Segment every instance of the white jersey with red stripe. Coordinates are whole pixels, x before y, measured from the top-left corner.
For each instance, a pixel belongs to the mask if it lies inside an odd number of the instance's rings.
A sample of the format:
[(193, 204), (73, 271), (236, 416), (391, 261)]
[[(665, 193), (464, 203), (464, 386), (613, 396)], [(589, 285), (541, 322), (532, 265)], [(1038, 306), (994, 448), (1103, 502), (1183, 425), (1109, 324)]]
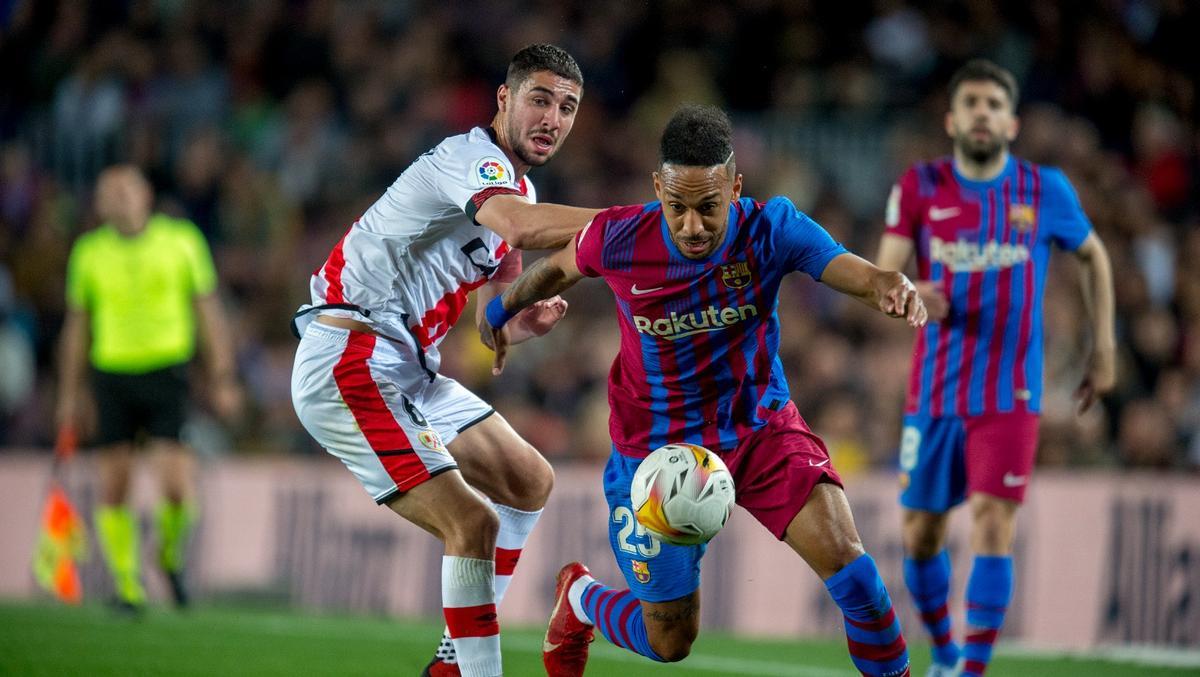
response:
[(510, 249), (501, 236), (473, 220), (476, 212), (487, 199), (497, 194), (520, 194), (536, 202), (536, 191), (526, 178), (517, 179), (513, 167), (494, 139), (490, 128), (476, 128), (465, 134), (449, 137), (414, 161), (348, 231), (311, 279), (312, 306), (345, 304), (366, 310), (362, 313), (353, 310), (318, 308), (316, 313), (351, 317), (370, 324), (383, 336), (413, 339), (425, 352), (430, 370), (438, 370), (437, 346), (462, 313), (470, 291), (488, 282)]

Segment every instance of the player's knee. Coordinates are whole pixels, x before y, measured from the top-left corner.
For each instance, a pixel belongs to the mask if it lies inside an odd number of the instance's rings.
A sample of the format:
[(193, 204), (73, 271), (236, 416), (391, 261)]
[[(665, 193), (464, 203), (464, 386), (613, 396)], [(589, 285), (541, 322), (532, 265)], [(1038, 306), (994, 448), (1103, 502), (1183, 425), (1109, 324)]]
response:
[(904, 517), (903, 530), (903, 540), (906, 554), (915, 559), (922, 560), (931, 558), (937, 555), (943, 547), (944, 533), (944, 516), (914, 511), (908, 511)]
[(543, 457), (535, 452), (536, 462), (531, 463), (528, 494), (528, 499), (537, 503), (538, 508), (544, 506), (552, 491), (555, 479), (554, 470), (548, 461)]
[(928, 559), (936, 556), (941, 549), (940, 541), (935, 532), (915, 528), (905, 529), (904, 539), (906, 552), (909, 556), (919, 560)]
[(856, 536), (852, 538), (839, 539), (836, 544), (835, 556), (838, 570), (845, 567), (859, 558), (866, 552), (861, 540)]
[(500, 525), (499, 516), (491, 507), (479, 500), (475, 505), (459, 510), (454, 519), (447, 528), (442, 530), (445, 536), (445, 544), (448, 550), (456, 552), (474, 552), (481, 556), (491, 557)]
[(515, 467), (509, 477), (503, 490), (508, 495), (497, 498), (499, 502), (521, 510), (539, 510), (545, 505), (553, 488), (555, 476), (552, 466), (535, 448), (527, 444), (521, 455), (522, 461), (519, 467)]

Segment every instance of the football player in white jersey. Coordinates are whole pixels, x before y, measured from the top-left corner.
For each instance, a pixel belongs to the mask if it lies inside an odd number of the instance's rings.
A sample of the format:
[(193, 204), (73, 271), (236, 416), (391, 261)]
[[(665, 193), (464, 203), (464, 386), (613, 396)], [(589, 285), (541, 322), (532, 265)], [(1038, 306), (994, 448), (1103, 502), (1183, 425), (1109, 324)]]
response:
[[(583, 79), (575, 59), (557, 46), (538, 44), (517, 52), (497, 93), (498, 110), (491, 125), (448, 138), (418, 158), (350, 228), (311, 279), (312, 304), (300, 308), (293, 325), (300, 339), (291, 380), (294, 406), (303, 425), (324, 448), (343, 461), (376, 501), (443, 540), (442, 595), (447, 634), (424, 675), (500, 676), (502, 669), (496, 607), (508, 584), (521, 551), (551, 490), (554, 475), (548, 462), (484, 401), (454, 380), (438, 373), (440, 341), (459, 317), (472, 290), (480, 289), (476, 323), (482, 319), (482, 308), (520, 272), (519, 250), (562, 247), (598, 210), (536, 203), (536, 194), (525, 172), (549, 161), (569, 134), (581, 99)], [(509, 324), (513, 343), (547, 332), (566, 312), (566, 302), (557, 298), (532, 308)]]

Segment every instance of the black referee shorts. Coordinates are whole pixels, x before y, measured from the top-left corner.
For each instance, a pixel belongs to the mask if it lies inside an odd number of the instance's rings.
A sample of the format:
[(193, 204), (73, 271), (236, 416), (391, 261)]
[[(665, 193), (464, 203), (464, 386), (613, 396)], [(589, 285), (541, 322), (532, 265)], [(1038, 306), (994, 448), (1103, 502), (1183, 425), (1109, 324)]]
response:
[(93, 369), (92, 382), (98, 417), (97, 434), (93, 442), (97, 447), (122, 442), (136, 442), (142, 436), (178, 440), (184, 422), (189, 388), (187, 363), (142, 374), (117, 374)]

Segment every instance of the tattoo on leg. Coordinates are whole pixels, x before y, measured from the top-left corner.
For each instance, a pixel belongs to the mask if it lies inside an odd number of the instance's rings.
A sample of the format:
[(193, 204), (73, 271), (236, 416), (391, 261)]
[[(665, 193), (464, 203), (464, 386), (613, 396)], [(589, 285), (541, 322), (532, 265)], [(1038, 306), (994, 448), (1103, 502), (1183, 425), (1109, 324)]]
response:
[(648, 619), (663, 623), (672, 623), (690, 619), (695, 617), (697, 613), (697, 605), (690, 603), (688, 605), (676, 612), (667, 612), (655, 610), (648, 611), (646, 615)]

